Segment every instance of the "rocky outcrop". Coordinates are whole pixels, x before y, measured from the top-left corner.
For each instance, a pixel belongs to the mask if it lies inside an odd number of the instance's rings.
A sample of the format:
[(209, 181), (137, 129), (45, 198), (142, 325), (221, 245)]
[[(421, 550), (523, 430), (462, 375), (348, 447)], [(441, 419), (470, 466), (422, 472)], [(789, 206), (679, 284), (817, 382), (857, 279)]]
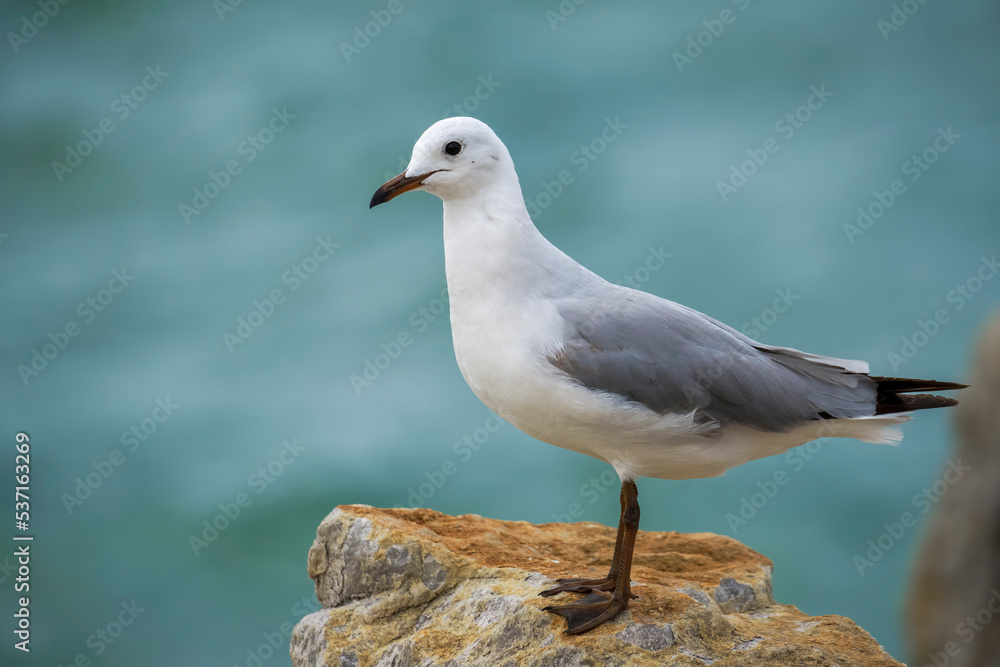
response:
[[(975, 352), (970, 387), (959, 394), (960, 403), (955, 412), (957, 444), (939, 482), (940, 500), (934, 509), (918, 558), (911, 586), (907, 622), (909, 649), (914, 665), (936, 665), (940, 667), (982, 667), (1000, 664), (1000, 320), (998, 316), (986, 329)], [(959, 479), (948, 479), (948, 468), (963, 471)]]
[(308, 569), (323, 609), (302, 619), (295, 628), (291, 643), (292, 664), (298, 667), (602, 666), (681, 665), (749, 666), (788, 665), (872, 667), (898, 665), (869, 635), (850, 620), (839, 616), (809, 617), (790, 605), (776, 604), (771, 593), (771, 561), (732, 539), (718, 535), (639, 532), (633, 567), (633, 592), (640, 596), (625, 613), (592, 631), (578, 636), (565, 635), (565, 620), (540, 610), (546, 605), (578, 598), (567, 592), (554, 599), (537, 595), (561, 576), (604, 576), (614, 544), (615, 529), (592, 523), (536, 525), (487, 519), (473, 515), (454, 517), (423, 509), (378, 509), (358, 505), (337, 507), (321, 524), (308, 557)]

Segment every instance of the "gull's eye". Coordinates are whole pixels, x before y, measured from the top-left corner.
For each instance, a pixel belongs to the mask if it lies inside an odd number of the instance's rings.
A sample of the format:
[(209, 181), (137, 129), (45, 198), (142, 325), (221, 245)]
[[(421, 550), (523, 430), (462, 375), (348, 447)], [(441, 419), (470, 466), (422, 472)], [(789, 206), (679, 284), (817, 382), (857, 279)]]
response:
[(449, 155), (454, 156), (458, 155), (461, 151), (463, 147), (458, 141), (452, 141), (445, 145), (445, 152)]

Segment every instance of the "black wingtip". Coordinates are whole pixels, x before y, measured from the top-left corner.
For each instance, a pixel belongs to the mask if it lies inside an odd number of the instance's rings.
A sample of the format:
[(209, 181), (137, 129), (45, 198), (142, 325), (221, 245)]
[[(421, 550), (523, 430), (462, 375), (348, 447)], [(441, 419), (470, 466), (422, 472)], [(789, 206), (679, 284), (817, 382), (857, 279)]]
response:
[(876, 409), (874, 414), (887, 414), (945, 407), (952, 407), (958, 405), (958, 401), (952, 398), (930, 394), (914, 394), (909, 392), (924, 391), (949, 391), (967, 388), (965, 384), (932, 380), (871, 376), (877, 384)]
[(877, 384), (877, 388), (880, 393), (904, 393), (918, 391), (947, 391), (968, 388), (969, 385), (951, 382), (945, 382), (930, 380), (903, 378), (876, 376), (870, 376)]

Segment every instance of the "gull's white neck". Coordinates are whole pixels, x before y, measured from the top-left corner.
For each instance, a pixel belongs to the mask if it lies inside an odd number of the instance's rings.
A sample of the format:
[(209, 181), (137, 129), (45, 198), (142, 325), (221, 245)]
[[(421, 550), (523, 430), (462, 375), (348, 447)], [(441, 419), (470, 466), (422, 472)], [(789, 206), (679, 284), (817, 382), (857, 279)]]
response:
[(492, 189), (469, 198), (449, 198), (444, 205), (445, 259), (454, 347), (459, 367), (466, 381), (481, 400), (503, 417), (510, 419), (517, 413), (516, 405), (527, 395), (521, 378), (524, 362), (542, 364), (551, 350), (562, 338), (564, 324), (557, 305), (559, 300), (592, 288), (599, 279), (548, 242), (535, 227), (527, 213), (515, 176), (513, 187)]
[(461, 307), (466, 299), (498, 299), (502, 300), (560, 296), (579, 286), (583, 274), (593, 275), (545, 239), (534, 225), (525, 207), (520, 189), (515, 180), (513, 187), (497, 187), (468, 198), (453, 198), (444, 202), (444, 235), (446, 272), (450, 297), (453, 305)]

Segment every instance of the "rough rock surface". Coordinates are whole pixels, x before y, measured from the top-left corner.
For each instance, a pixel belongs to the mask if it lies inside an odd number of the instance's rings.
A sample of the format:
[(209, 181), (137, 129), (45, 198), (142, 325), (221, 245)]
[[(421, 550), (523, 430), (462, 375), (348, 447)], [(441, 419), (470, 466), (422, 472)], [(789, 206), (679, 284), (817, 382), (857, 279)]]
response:
[(290, 651), (295, 667), (399, 667), (644, 665), (727, 666), (799, 665), (841, 667), (899, 665), (870, 636), (849, 619), (837, 616), (809, 617), (792, 606), (775, 604), (771, 591), (771, 561), (732, 539), (718, 535), (639, 532), (633, 569), (633, 591), (640, 596), (623, 615), (582, 636), (566, 636), (564, 619), (541, 611), (542, 606), (579, 599), (576, 593), (542, 599), (537, 594), (561, 576), (604, 576), (614, 544), (615, 529), (593, 523), (535, 525), (486, 519), (473, 515), (454, 517), (423, 509), (379, 509), (356, 505), (337, 507), (321, 524), (308, 557), (308, 569), (323, 609), (304, 618), (294, 629)]
[(961, 402), (955, 411), (957, 437), (956, 447), (940, 478), (945, 481), (949, 464), (961, 463), (959, 469), (968, 468), (954, 484), (949, 484), (934, 511), (919, 554), (910, 590), (907, 625), (910, 654), (915, 665), (938, 665), (942, 667), (976, 667), (1000, 664), (1000, 317), (996, 317), (983, 333), (974, 357), (970, 387), (956, 395)]

